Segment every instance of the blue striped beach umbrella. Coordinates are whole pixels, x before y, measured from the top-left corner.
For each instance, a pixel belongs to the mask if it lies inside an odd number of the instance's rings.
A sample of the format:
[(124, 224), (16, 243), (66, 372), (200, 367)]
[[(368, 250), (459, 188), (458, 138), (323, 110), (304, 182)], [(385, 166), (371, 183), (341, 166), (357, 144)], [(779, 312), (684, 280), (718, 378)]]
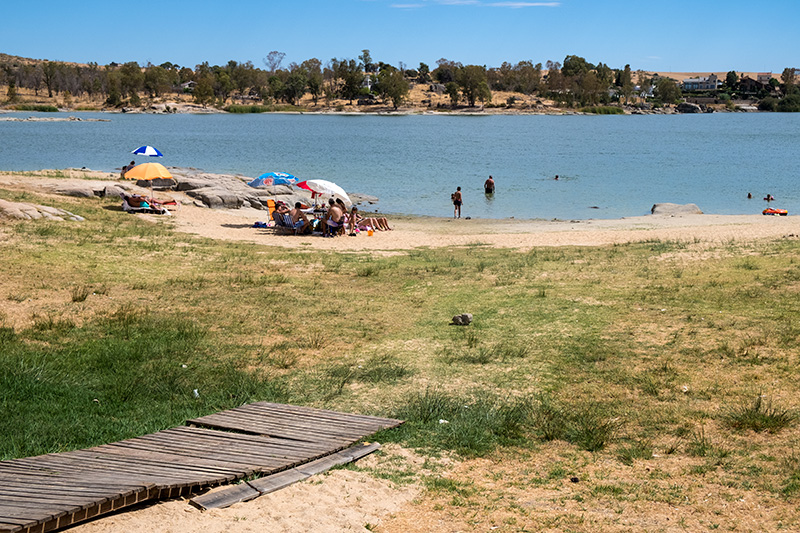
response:
[(296, 177), (290, 174), (282, 172), (269, 172), (261, 175), (247, 184), (253, 187), (257, 187), (279, 185), (294, 185), (298, 181)]
[(133, 154), (138, 155), (143, 155), (153, 157), (163, 157), (163, 154), (158, 150), (152, 146), (146, 145), (147, 146), (142, 146), (132, 151)]

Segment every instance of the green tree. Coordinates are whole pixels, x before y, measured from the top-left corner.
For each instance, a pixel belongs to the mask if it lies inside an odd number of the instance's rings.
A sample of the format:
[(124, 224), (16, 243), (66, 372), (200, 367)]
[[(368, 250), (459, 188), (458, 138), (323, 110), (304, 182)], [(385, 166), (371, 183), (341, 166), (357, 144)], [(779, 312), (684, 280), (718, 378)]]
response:
[(430, 69), (428, 65), (422, 62), (420, 62), (418, 70), (418, 80), (423, 83), (427, 83), (431, 81)]
[(566, 55), (564, 62), (560, 72), (567, 77), (575, 77), (586, 73), (595, 68), (592, 64), (587, 62), (583, 57), (572, 55)]
[(205, 107), (212, 103), (214, 99), (214, 90), (215, 76), (207, 62), (204, 62), (196, 67), (195, 72), (195, 77), (194, 81), (196, 82), (192, 95), (195, 102)]
[(317, 105), (318, 99), (322, 93), (323, 87), (323, 78), (322, 65), (320, 60), (316, 58), (305, 60), (300, 66), (305, 70), (307, 77), (307, 85), (308, 91), (311, 95), (315, 106)]
[(409, 83), (404, 77), (403, 72), (394, 68), (384, 68), (379, 71), (377, 83), (375, 89), (384, 101), (390, 100), (395, 110), (404, 102), (408, 95), (409, 91)]
[(164, 93), (169, 91), (172, 85), (170, 78), (169, 72), (161, 66), (150, 66), (145, 70), (143, 84), (144, 88), (152, 98), (160, 96)]
[(627, 104), (634, 91), (634, 84), (633, 84), (631, 68), (629, 64), (626, 64), (621, 74), (620, 79), (620, 87), (621, 93), (625, 98)]
[(7, 99), (8, 103), (15, 103), (18, 99), (18, 95), (16, 87), (16, 81), (13, 77), (9, 77), (7, 81), (8, 85), (7, 94)]
[(726, 88), (731, 89), (731, 90), (735, 89), (738, 84), (739, 78), (735, 71), (729, 71), (726, 75), (725, 84)]
[(457, 70), (457, 82), (465, 99), (470, 107), (474, 107), (477, 99), (483, 101), (491, 99), (491, 93), (488, 87), (486, 67), (475, 65), (468, 65)]
[(445, 84), (445, 90), (449, 97), (451, 102), (451, 106), (455, 107), (458, 105), (460, 98), (460, 91), (459, 86), (456, 82), (452, 81)]
[(377, 71), (377, 65), (373, 64), (369, 49), (364, 49), (359, 57), (359, 59), (363, 65), (364, 71), (368, 73), (372, 73)]
[(59, 68), (57, 64), (53, 62), (45, 61), (42, 65), (42, 70), (43, 80), (48, 92), (48, 97), (51, 98), (53, 97), (53, 90), (55, 83), (55, 79), (58, 72)]
[(777, 111), (782, 112), (800, 112), (800, 93), (795, 92), (786, 96), (779, 101), (777, 105)]
[(144, 75), (141, 68), (137, 62), (128, 62), (121, 66), (119, 70), (120, 74), (120, 89), (123, 97), (138, 95), (138, 92), (142, 89), (144, 82)]
[(783, 90), (785, 95), (790, 95), (797, 91), (797, 88), (795, 82), (795, 68), (785, 68), (781, 75), (781, 79)]
[(290, 67), (290, 72), (284, 85), (283, 96), (282, 94), (284, 100), (291, 105), (295, 105), (305, 94), (308, 82), (308, 77), (304, 68), (293, 63)]
[(527, 95), (531, 95), (540, 90), (542, 74), (542, 65), (540, 62), (533, 66), (532, 61), (521, 61), (513, 67), (516, 75), (516, 83), (514, 89), (516, 92), (520, 92)]
[(282, 52), (276, 51), (270, 51), (264, 61), (270, 75), (274, 75), (278, 71), (283, 60), (286, 54)]
[(441, 84), (445, 85), (452, 81), (456, 81), (456, 72), (462, 67), (461, 63), (450, 61), (444, 58), (442, 58), (437, 61), (437, 67), (432, 74), (433, 78)]
[(361, 65), (352, 59), (339, 62), (339, 76), (343, 83), (341, 89), (341, 94), (343, 98), (350, 100), (350, 104), (359, 95), (365, 77)]
[(586, 104), (596, 105), (598, 102), (604, 89), (597, 75), (594, 71), (589, 71), (580, 76), (578, 84), (578, 97), (582, 105), (588, 105)]
[(655, 96), (664, 103), (669, 104), (675, 104), (681, 97), (682, 93), (676, 82), (668, 78), (661, 78), (656, 82), (656, 86), (654, 92)]
[(565, 79), (561, 72), (561, 65), (559, 62), (555, 62), (548, 60), (546, 64), (547, 75), (546, 86), (551, 98), (559, 101), (563, 100), (566, 89)]
[(778, 110), (778, 100), (771, 96), (767, 96), (758, 102), (758, 109), (762, 111), (770, 111), (774, 112)]

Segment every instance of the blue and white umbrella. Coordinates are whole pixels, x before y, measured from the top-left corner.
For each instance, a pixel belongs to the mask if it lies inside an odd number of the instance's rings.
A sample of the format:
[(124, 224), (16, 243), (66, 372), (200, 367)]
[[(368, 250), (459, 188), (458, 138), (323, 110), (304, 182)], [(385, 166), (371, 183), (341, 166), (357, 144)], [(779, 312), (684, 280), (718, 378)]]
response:
[(147, 146), (142, 146), (132, 151), (133, 154), (138, 155), (142, 155), (154, 157), (163, 157), (163, 154), (158, 150), (152, 146), (146, 145)]
[(261, 175), (248, 183), (249, 186), (258, 188), (256, 187), (279, 185), (293, 185), (297, 182), (297, 178), (291, 174), (280, 172), (269, 172)]

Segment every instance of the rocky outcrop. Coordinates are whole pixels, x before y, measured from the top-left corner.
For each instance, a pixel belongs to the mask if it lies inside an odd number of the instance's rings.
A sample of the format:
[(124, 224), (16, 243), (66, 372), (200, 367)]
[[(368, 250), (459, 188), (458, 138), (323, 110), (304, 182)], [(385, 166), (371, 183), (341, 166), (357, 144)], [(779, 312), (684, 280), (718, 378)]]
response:
[(269, 199), (281, 200), (292, 206), (297, 200), (307, 205), (311, 200), (309, 192), (283, 185), (258, 188), (250, 187), (247, 183), (251, 178), (240, 176), (207, 173), (193, 169), (170, 169), (176, 182), (176, 190), (181, 191), (201, 202), (208, 207), (215, 208), (234, 208), (249, 207), (262, 210), (267, 209), (267, 203)]
[[(245, 207), (266, 210), (270, 199), (285, 202), (292, 207), (297, 201), (307, 205), (313, 203), (310, 192), (299, 188), (283, 185), (254, 188), (246, 184), (253, 178), (236, 175), (206, 173), (198, 169), (170, 167), (173, 179), (139, 180), (134, 183), (138, 187), (160, 191), (173, 190), (183, 192), (195, 200), (195, 204), (212, 208), (235, 209)], [(78, 197), (117, 197), (126, 192), (132, 192), (134, 182), (122, 180), (117, 182), (82, 180), (72, 180), (45, 187), (57, 194)], [(353, 193), (350, 198), (357, 204), (377, 202), (379, 198)]]
[(704, 214), (697, 205), (692, 203), (688, 204), (658, 203), (651, 208), (651, 214), (656, 215), (670, 215), (672, 216), (677, 215)]
[(66, 220), (79, 221), (83, 221), (83, 218), (70, 212), (60, 209), (41, 205), (17, 202), (11, 202), (0, 199), (0, 216), (17, 219), (27, 220), (36, 219), (45, 219), (61, 221)]
[(685, 102), (678, 104), (676, 108), (679, 113), (702, 113), (703, 109), (700, 105), (692, 103)]

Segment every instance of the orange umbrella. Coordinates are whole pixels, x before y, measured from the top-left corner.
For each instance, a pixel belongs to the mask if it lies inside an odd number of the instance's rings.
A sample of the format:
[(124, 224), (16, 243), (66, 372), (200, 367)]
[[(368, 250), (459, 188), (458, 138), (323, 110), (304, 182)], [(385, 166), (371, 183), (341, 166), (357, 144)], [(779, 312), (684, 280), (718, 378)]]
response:
[(169, 179), (173, 178), (168, 170), (160, 163), (143, 163), (126, 172), (124, 176), (125, 179), (146, 180), (151, 180), (160, 178)]

